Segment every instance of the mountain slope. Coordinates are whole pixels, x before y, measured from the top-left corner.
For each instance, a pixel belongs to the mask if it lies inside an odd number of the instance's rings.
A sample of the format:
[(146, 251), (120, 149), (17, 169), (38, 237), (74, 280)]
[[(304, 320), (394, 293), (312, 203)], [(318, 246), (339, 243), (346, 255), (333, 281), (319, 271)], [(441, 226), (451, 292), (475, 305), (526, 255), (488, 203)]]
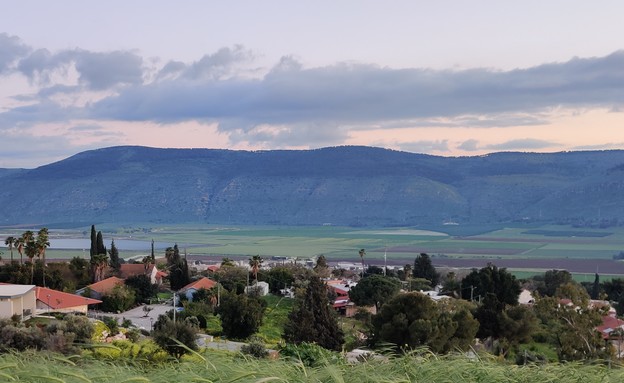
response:
[(243, 151), (196, 149), (158, 149), (142, 147), (113, 147), (80, 153), (65, 160), (34, 169), (3, 170), (0, 174), (3, 184), (0, 194), (0, 224), (34, 223), (151, 222), (198, 222), (244, 224), (277, 224), (396, 225), (437, 224), (450, 219), (464, 223), (482, 223), (521, 220), (539, 220), (547, 222), (571, 220), (617, 219), (624, 215), (624, 151), (574, 152), (548, 154), (498, 153), (485, 156), (450, 158), (408, 153), (368, 147), (340, 147), (303, 151)]

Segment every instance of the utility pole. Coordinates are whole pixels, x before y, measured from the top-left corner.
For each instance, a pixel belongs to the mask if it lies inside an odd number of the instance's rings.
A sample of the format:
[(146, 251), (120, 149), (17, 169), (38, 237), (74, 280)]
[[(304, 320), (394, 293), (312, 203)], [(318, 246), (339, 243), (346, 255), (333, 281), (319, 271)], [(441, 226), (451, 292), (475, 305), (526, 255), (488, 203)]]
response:
[(384, 254), (384, 268), (383, 273), (384, 277), (386, 276), (387, 264), (387, 249), (386, 247)]
[(174, 291), (173, 298), (173, 321), (175, 325), (176, 319), (176, 313), (177, 309), (176, 304), (176, 294)]

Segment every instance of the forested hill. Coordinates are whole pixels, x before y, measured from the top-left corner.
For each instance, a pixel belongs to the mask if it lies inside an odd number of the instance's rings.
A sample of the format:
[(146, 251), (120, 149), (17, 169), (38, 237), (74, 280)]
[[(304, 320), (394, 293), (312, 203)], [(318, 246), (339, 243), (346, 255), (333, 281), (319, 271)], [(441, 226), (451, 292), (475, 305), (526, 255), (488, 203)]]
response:
[(201, 222), (225, 224), (351, 225), (364, 226), (407, 225), (433, 225), (448, 221), (464, 224), (509, 221), (573, 222), (584, 223), (624, 219), (624, 151), (574, 152), (547, 154), (521, 153), (498, 153), (485, 156), (451, 158), (409, 153), (368, 147), (337, 147), (303, 151), (243, 151), (196, 149), (158, 149), (142, 147), (113, 147), (80, 153), (65, 160), (34, 169), (0, 169), (0, 225), (27, 223), (51, 225), (65, 223)]

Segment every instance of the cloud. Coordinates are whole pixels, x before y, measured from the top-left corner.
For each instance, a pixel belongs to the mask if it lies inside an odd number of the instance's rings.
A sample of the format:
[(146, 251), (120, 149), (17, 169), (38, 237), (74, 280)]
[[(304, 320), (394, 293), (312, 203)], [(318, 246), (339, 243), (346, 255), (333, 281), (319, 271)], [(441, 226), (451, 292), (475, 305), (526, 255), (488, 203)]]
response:
[[(124, 89), (117, 95), (95, 104), (91, 112), (96, 116), (125, 120), (177, 121), (195, 119), (217, 120), (236, 119), (254, 125), (335, 121), (342, 124), (363, 122), (400, 121), (413, 119), (460, 118), (454, 124), (465, 124), (496, 127), (546, 123), (535, 112), (545, 113), (554, 108), (611, 106), (624, 103), (624, 50), (602, 58), (574, 59), (564, 63), (547, 64), (531, 68), (504, 72), (480, 69), (458, 71), (419, 69), (391, 69), (368, 65), (337, 64), (333, 66), (304, 69), (293, 59), (285, 59), (260, 79), (232, 77), (222, 80), (218, 79), (220, 71), (212, 72), (221, 55), (215, 54), (186, 68), (178, 78)], [(230, 52), (222, 62), (230, 63), (234, 60)]]
[(464, 151), (475, 151), (479, 150), (479, 141), (478, 141), (474, 139), (470, 139), (463, 142), (459, 145), (456, 148)]
[(80, 81), (87, 84), (91, 89), (100, 90), (105, 89), (120, 84), (138, 85), (142, 83), (143, 74), (142, 65), (142, 58), (134, 53), (121, 51), (116, 51), (103, 53), (78, 50), (69, 55), (75, 62), (76, 69), (80, 75)]
[(525, 139), (520, 139), (512, 140), (497, 144), (493, 144), (485, 146), (486, 149), (493, 150), (500, 150), (504, 151), (511, 150), (531, 150), (542, 149), (559, 145), (558, 143), (554, 142), (536, 139), (527, 138)]
[(607, 150), (620, 149), (624, 147), (624, 142), (619, 142), (621, 143), (609, 143), (594, 145), (586, 145), (573, 147), (572, 150)]
[(60, 72), (66, 75), (73, 68), (77, 73), (79, 83), (93, 90), (102, 90), (122, 84), (128, 85), (138, 85), (142, 83), (144, 74), (142, 66), (143, 58), (134, 53), (123, 51), (101, 52), (93, 52), (79, 49), (61, 51), (56, 53), (52, 53), (46, 49), (38, 49), (20, 60), (17, 67), (20, 72), (32, 81), (38, 82), (44, 85), (48, 84), (53, 74)]
[(448, 140), (435, 140), (433, 141), (419, 141), (403, 143), (398, 144), (399, 148), (404, 151), (419, 153), (442, 152), (449, 152)]
[(22, 43), (18, 37), (9, 35), (5, 33), (0, 33), (0, 74), (6, 73), (18, 59), (24, 56), (29, 52), (31, 48)]

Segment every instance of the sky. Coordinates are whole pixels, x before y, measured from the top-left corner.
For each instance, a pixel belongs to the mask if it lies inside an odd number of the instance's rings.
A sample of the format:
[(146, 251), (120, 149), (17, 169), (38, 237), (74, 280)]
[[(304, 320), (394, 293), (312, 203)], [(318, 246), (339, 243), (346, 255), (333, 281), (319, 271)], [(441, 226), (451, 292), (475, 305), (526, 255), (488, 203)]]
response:
[(446, 1), (324, 1), (212, 1), (110, 0), (105, 2), (22, 0), (4, 4), (0, 17), (0, 168), (31, 168), (57, 161), (85, 150), (120, 145), (186, 148), (221, 148), (246, 150), (305, 149), (344, 145), (364, 145), (443, 156), (469, 156), (501, 151), (554, 152), (558, 151), (624, 149), (624, 22), (624, 1)]

